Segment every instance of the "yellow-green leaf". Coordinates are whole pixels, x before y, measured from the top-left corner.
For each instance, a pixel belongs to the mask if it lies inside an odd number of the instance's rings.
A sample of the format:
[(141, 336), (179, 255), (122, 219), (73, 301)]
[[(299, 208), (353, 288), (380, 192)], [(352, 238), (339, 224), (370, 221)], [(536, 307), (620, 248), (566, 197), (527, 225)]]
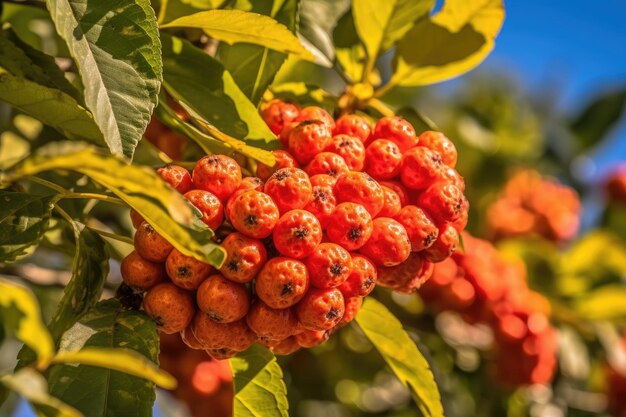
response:
[(407, 86), (416, 86), (437, 83), (460, 75), (472, 69), (481, 63), (493, 49), (496, 37), (504, 20), (504, 6), (502, 0), (447, 0), (441, 11), (431, 18), (420, 20), (399, 42), (394, 59), (394, 73), (390, 82), (394, 85)]
[(391, 369), (400, 380), (411, 392), (422, 414), (427, 417), (443, 417), (444, 414), (439, 391), (428, 363), (415, 344), (403, 328), (401, 322), (381, 303), (370, 297), (365, 300), (356, 318), (356, 322), (380, 353)]
[(578, 312), (580, 316), (587, 320), (622, 320), (626, 319), (626, 286), (620, 285), (610, 285), (593, 291), (582, 296), (574, 301), (574, 309)]
[(170, 28), (181, 27), (201, 29), (209, 36), (215, 39), (231, 44), (240, 42), (256, 44), (280, 52), (293, 54), (303, 59), (313, 60), (312, 54), (306, 50), (299, 40), (287, 27), (268, 16), (239, 10), (210, 10), (196, 13), (192, 15), (181, 17), (161, 26), (163, 28)]
[(36, 410), (47, 416), (60, 417), (84, 417), (79, 411), (56, 398), (48, 394), (48, 386), (44, 377), (32, 368), (24, 368), (16, 373), (7, 375), (0, 377), (0, 384), (17, 393), (27, 400)]
[(41, 312), (37, 301), (31, 292), (26, 288), (5, 279), (0, 278), (0, 322), (21, 341), (35, 351), (37, 356), (39, 365), (46, 366), (54, 353), (54, 347), (52, 339), (48, 331), (41, 318)]
[(78, 351), (68, 351), (60, 352), (53, 357), (50, 363), (55, 364), (59, 363), (88, 365), (101, 367), (122, 372), (148, 380), (165, 389), (174, 389), (177, 384), (176, 379), (168, 373), (162, 370), (150, 360), (133, 350), (121, 348), (86, 347)]
[(255, 343), (251, 348), (231, 359), (230, 363), (233, 373), (235, 394), (234, 399), (234, 415), (238, 417), (288, 417), (288, 403), (282, 371), (273, 354), (267, 349)]
[(220, 268), (225, 258), (225, 250), (211, 241), (213, 232), (199, 219), (197, 211), (186, 199), (158, 176), (155, 171), (147, 167), (131, 165), (116, 157), (105, 153), (97, 148), (80, 144), (66, 144), (52, 148), (43, 148), (7, 172), (0, 182), (12, 182), (22, 177), (50, 170), (69, 170), (82, 173), (108, 189), (137, 211), (163, 236), (184, 254), (191, 256)]

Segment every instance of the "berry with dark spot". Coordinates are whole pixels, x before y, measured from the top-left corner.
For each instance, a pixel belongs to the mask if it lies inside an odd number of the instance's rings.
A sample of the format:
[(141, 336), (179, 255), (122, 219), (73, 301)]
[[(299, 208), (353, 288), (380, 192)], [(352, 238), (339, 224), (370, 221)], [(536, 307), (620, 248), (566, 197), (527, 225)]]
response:
[(457, 151), (455, 146), (451, 140), (446, 137), (443, 133), (434, 131), (424, 131), (419, 137), (418, 146), (426, 147), (442, 156), (443, 163), (451, 168), (455, 167), (457, 160)]
[(306, 173), (310, 176), (321, 174), (329, 175), (336, 178), (340, 175), (349, 171), (350, 170), (344, 159), (341, 156), (331, 152), (321, 152), (313, 157), (313, 158), (305, 168)]
[(223, 206), (220, 200), (215, 195), (210, 192), (201, 190), (191, 190), (184, 195), (202, 214), (201, 220), (213, 230), (217, 229), (223, 223)]
[(430, 261), (435, 263), (443, 261), (454, 253), (459, 243), (459, 235), (453, 224), (447, 223), (440, 228), (438, 237), (430, 247), (424, 251), (424, 256)]
[(327, 235), (330, 241), (340, 245), (347, 250), (352, 251), (358, 249), (364, 245), (370, 237), (372, 232), (372, 218), (366, 209), (362, 205), (346, 202), (336, 206), (329, 220), (329, 225), (327, 229)]
[(305, 329), (310, 330), (329, 330), (336, 326), (341, 320), (345, 311), (344, 299), (340, 291), (335, 288), (330, 289), (310, 289), (297, 306), (297, 310), (298, 320)]
[(469, 209), (469, 205), (463, 193), (459, 188), (452, 184), (448, 184), (441, 182), (434, 184), (420, 194), (417, 200), (417, 205), (422, 208), (438, 222), (454, 222), (463, 217), (465, 212)]
[(303, 258), (311, 254), (317, 245), (321, 244), (322, 236), (322, 228), (317, 218), (308, 211), (298, 209), (289, 211), (280, 217), (273, 231), (273, 239), (276, 249), (284, 256), (299, 259)]
[(248, 311), (250, 306), (250, 294), (247, 288), (242, 284), (236, 283), (226, 279), (222, 275), (216, 274), (206, 279), (199, 287), (196, 296), (198, 308), (205, 313), (213, 320), (220, 323), (230, 323), (244, 318)]
[(193, 318), (195, 311), (195, 304), (190, 293), (170, 283), (162, 283), (155, 286), (148, 291), (144, 298), (143, 307), (145, 311), (156, 323), (160, 331), (167, 334), (171, 334), (179, 332), (185, 329), (189, 324)]
[(389, 288), (397, 292), (404, 293), (414, 293), (431, 277), (434, 269), (434, 264), (424, 258), (421, 253), (412, 253), (406, 261), (399, 265), (391, 267), (378, 267), (378, 285)]
[(291, 153), (300, 164), (304, 165), (310, 162), (314, 156), (321, 152), (331, 143), (332, 139), (331, 130), (329, 126), (323, 122), (318, 120), (312, 120), (310, 121), (304, 121), (290, 131), (288, 141), (288, 147)]
[(411, 244), (405, 228), (398, 222), (390, 218), (379, 217), (373, 220), (373, 229), (371, 237), (367, 242), (359, 251), (369, 258), (372, 262), (378, 266), (392, 266), (399, 265), (407, 259), (411, 252)]
[(401, 210), (402, 206), (401, 202), (400, 197), (396, 191), (389, 187), (381, 184), (384, 194), (384, 200), (385, 202), (382, 210), (378, 213), (378, 217), (394, 217)]
[(311, 348), (320, 345), (328, 340), (332, 332), (328, 330), (304, 330), (294, 336), (299, 346), (305, 348)]
[(351, 136), (359, 139), (364, 144), (368, 142), (371, 134), (371, 128), (366, 119), (360, 116), (352, 114), (346, 114), (337, 119), (335, 127), (333, 130), (333, 135), (340, 135), (342, 134)]
[(362, 141), (357, 137), (344, 134), (338, 134), (333, 137), (331, 143), (326, 147), (325, 151), (334, 153), (342, 157), (350, 170), (355, 171), (362, 171), (365, 163), (365, 147)]
[(276, 162), (274, 166), (270, 167), (261, 163), (258, 163), (257, 168), (256, 175), (265, 182), (276, 170), (283, 168), (299, 168), (299, 164), (290, 153), (284, 150), (275, 150), (271, 152), (274, 155)]
[(216, 270), (210, 265), (194, 258), (183, 254), (175, 248), (166, 259), (166, 271), (173, 283), (181, 288), (188, 290), (196, 290), (206, 278)]
[(134, 243), (135, 249), (140, 256), (145, 259), (152, 262), (164, 262), (173, 248), (173, 245), (160, 235), (156, 231), (151, 225), (144, 221), (138, 228), (134, 237)]
[(135, 251), (134, 251), (122, 260), (120, 267), (122, 278), (125, 284), (134, 289), (142, 291), (146, 291), (155, 285), (161, 282), (165, 279), (165, 270), (162, 264), (149, 261), (144, 259)]
[(179, 192), (183, 194), (187, 192), (191, 189), (193, 185), (191, 176), (188, 170), (178, 165), (169, 164), (164, 166), (157, 169), (157, 174), (164, 180)]
[(405, 205), (395, 217), (393, 218), (403, 225), (409, 237), (411, 244), (411, 251), (416, 252), (426, 249), (432, 245), (437, 238), (439, 232), (437, 227), (429, 215), (424, 212), (421, 208), (413, 205)]
[(300, 122), (311, 121), (318, 121), (324, 123), (332, 131), (335, 127), (335, 122), (333, 118), (327, 111), (320, 107), (316, 106), (309, 106), (303, 108), (300, 112), (296, 120)]
[(418, 146), (409, 150), (404, 153), (400, 170), (400, 177), (403, 185), (412, 190), (422, 190), (427, 188), (438, 180), (444, 167), (443, 162), (440, 155), (433, 151), (427, 148)]
[(271, 341), (277, 341), (282, 340), (294, 334), (297, 324), (297, 319), (295, 313), (291, 308), (281, 309), (274, 309), (258, 299), (252, 306), (248, 314), (246, 319), (249, 327), (254, 331), (258, 338), (267, 343)]
[(276, 135), (280, 134), (286, 125), (296, 119), (300, 113), (300, 109), (296, 104), (283, 101), (279, 99), (274, 99), (262, 105), (260, 112), (261, 116), (272, 132)]
[(397, 116), (389, 116), (379, 119), (375, 126), (372, 136), (373, 139), (386, 139), (392, 141), (399, 147), (401, 152), (405, 152), (409, 149), (413, 147), (419, 142), (415, 131), (412, 125), (407, 121), (401, 117)]
[(353, 265), (352, 270), (347, 280), (338, 287), (345, 298), (359, 296), (364, 297), (371, 293), (375, 286), (377, 281), (377, 270), (374, 264), (364, 256), (357, 254), (352, 254), (352, 261)]
[(267, 237), (271, 234), (279, 218), (279, 212), (277, 207), (271, 197), (262, 192), (252, 190), (248, 190), (233, 197), (229, 204), (230, 209), (228, 213), (230, 221), (237, 231), (249, 237), (260, 239)]
[(222, 243), (222, 247), (226, 250), (227, 256), (220, 270), (223, 276), (232, 281), (239, 283), (246, 283), (251, 281), (258, 273), (266, 262), (267, 258), (266, 248), (260, 240), (251, 238), (236, 232), (228, 235)]
[(213, 320), (206, 314), (200, 311), (194, 316), (191, 328), (197, 340), (208, 350), (219, 349), (225, 349), (240, 352), (245, 350), (253, 344), (256, 340), (256, 336), (248, 326), (245, 319), (229, 323), (218, 323)]
[(298, 260), (282, 257), (278, 257), (272, 259), (267, 262), (257, 277), (255, 285), (256, 294), (262, 301), (270, 307), (278, 309), (282, 309), (290, 307), (300, 301), (309, 288), (309, 273), (304, 263)]
[(240, 186), (242, 179), (242, 173), (239, 164), (233, 159), (224, 155), (208, 155), (199, 160), (194, 168), (192, 177), (194, 186), (199, 189), (211, 192), (222, 201), (226, 201)]
[(276, 171), (267, 181), (264, 187), (264, 191), (275, 203), (280, 213), (284, 213), (290, 210), (304, 208), (310, 200), (312, 195), (312, 186), (306, 173), (300, 169), (296, 168), (283, 168)]
[(315, 248), (311, 255), (305, 259), (305, 263), (309, 272), (310, 281), (312, 286), (323, 289), (334, 288), (342, 284), (348, 277), (352, 269), (352, 260), (349, 252), (339, 245), (332, 243), (322, 243)]
[(348, 172), (338, 178), (333, 190), (338, 203), (349, 202), (360, 204), (374, 217), (382, 210), (384, 203), (384, 193), (381, 186), (370, 175), (360, 172)]
[(390, 180), (398, 175), (403, 157), (399, 147), (395, 143), (390, 140), (384, 139), (378, 139), (371, 142), (366, 148), (365, 167), (365, 171), (377, 180)]
[[(312, 189), (312, 198), (303, 209), (313, 214), (318, 220), (323, 230), (326, 229), (329, 223), (331, 215), (336, 206), (336, 200), (333, 192), (332, 185), (314, 185)], [(318, 175), (314, 177), (321, 177)], [(320, 175), (325, 177), (327, 175)]]

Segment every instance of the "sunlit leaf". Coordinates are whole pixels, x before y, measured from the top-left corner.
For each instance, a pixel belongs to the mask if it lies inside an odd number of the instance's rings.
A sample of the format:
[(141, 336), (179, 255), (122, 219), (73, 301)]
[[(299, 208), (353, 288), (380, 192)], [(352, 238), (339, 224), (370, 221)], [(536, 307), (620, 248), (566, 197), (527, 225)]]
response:
[(606, 139), (609, 133), (623, 117), (626, 106), (626, 91), (622, 90), (620, 91), (612, 91), (597, 97), (583, 109), (580, 112), (571, 123), (571, 129), (578, 139), (579, 149), (581, 151), (600, 143), (604, 139)]
[(176, 380), (166, 372), (159, 369), (157, 365), (142, 355), (133, 350), (122, 348), (92, 347), (88, 347), (77, 351), (61, 351), (52, 358), (51, 364), (76, 364), (94, 366), (100, 367), (122, 372), (148, 380), (166, 389), (172, 389), (176, 387)]
[(312, 50), (316, 58), (316, 63), (328, 67), (332, 67), (332, 62), (335, 57), (335, 53), (332, 33), (340, 17), (346, 13), (350, 6), (350, 0), (301, 0), (301, 6), (299, 28), (299, 34), (308, 50)]
[(458, 76), (472, 69), (481, 63), (492, 50), (504, 19), (504, 8), (502, 0), (447, 0), (441, 11), (431, 18), (422, 19), (399, 41), (394, 60), (394, 72), (390, 81), (392, 85), (413, 86), (432, 84)]
[(230, 74), (219, 62), (185, 40), (162, 33), (163, 46), (164, 78), (164, 84), (168, 92), (179, 101), (185, 103), (203, 119), (221, 131), (232, 137), (243, 140), (250, 145), (266, 149), (275, 149), (279, 146), (279, 142), (261, 118), (256, 108), (241, 91)]
[(288, 405), (285, 385), (282, 371), (273, 354), (269, 350), (255, 343), (251, 348), (231, 359), (230, 362), (233, 373), (235, 394), (234, 399), (234, 415), (238, 417), (288, 417)]
[(93, 115), (112, 153), (130, 158), (143, 134), (157, 101), (162, 75), (160, 46), (155, 14), (148, 0), (45, 0), (59, 35), (65, 40), (77, 66), (84, 88), (84, 96), (86, 105)]
[(54, 347), (52, 339), (47, 329), (42, 321), (40, 309), (36, 299), (28, 289), (3, 278), (0, 278), (0, 319), (4, 328), (29, 347), (36, 353), (38, 363), (43, 366), (47, 365), (54, 353)]
[(424, 416), (443, 417), (444, 413), (438, 388), (429, 364), (404, 329), (400, 321), (381, 303), (369, 297), (364, 301), (363, 305), (356, 318), (356, 322), (380, 353), (391, 369), (405, 386), (410, 390), (420, 410)]
[(279, 23), (271, 17), (239, 10), (225, 10), (219, 9), (195, 13), (195, 14), (181, 17), (161, 26), (163, 28), (173, 28), (180, 27), (201, 29), (210, 37), (230, 44), (242, 42), (256, 44), (280, 52), (293, 54), (304, 59), (313, 59), (311, 53), (305, 49), (295, 35), (284, 25)]
[(337, 98), (321, 88), (316, 86), (307, 84), (303, 82), (290, 82), (272, 86), (270, 89), (273, 95), (282, 99), (295, 102), (302, 106), (319, 106), (327, 110), (332, 114), (334, 111), (336, 106)]
[(574, 302), (574, 309), (586, 320), (622, 320), (626, 319), (626, 286), (610, 285), (595, 290), (578, 297)]
[(159, 23), (169, 22), (179, 17), (190, 15), (199, 12), (221, 7), (227, 0), (160, 0)]
[(0, 384), (17, 393), (25, 399), (39, 412), (51, 417), (81, 417), (83, 416), (79, 411), (56, 398), (48, 393), (48, 387), (45, 378), (35, 370), (30, 368), (25, 368), (13, 374), (5, 375), (0, 377)]
[(335, 48), (336, 58), (347, 75), (354, 81), (359, 81), (363, 74), (366, 58), (366, 51), (357, 34), (353, 17), (352, 12), (348, 11), (338, 21), (333, 33)]
[[(123, 416), (150, 417), (155, 397), (154, 384), (150, 381), (118, 371), (97, 366), (69, 364), (57, 364), (50, 368), (48, 380), (51, 394), (82, 412), (86, 417)], [(132, 350), (156, 365), (158, 359), (159, 339), (155, 324), (144, 312), (125, 310), (117, 300), (111, 299), (97, 304), (62, 336), (59, 352), (69, 352), (85, 349), (88, 353), (80, 359), (101, 364), (103, 359), (95, 349), (104, 348), (121, 348)], [(123, 365), (111, 363), (123, 359), (117, 356), (112, 356), (109, 362), (116, 368)], [(145, 362), (129, 365), (127, 356), (123, 362), (132, 367), (144, 367)], [(92, 353), (98, 353), (98, 359), (93, 358)]]
[(137, 211), (164, 237), (183, 253), (219, 267), (225, 258), (225, 251), (211, 240), (213, 233), (198, 217), (196, 211), (184, 197), (165, 182), (152, 170), (146, 167), (131, 165), (120, 159), (102, 152), (96, 148), (78, 144), (66, 144), (49, 149), (43, 148), (6, 173), (3, 181), (10, 183), (24, 176), (32, 175), (49, 170), (69, 170), (81, 173), (108, 189)]
[[(276, 74), (287, 58), (287, 54), (275, 51), (262, 46), (240, 43), (233, 45), (223, 43), (219, 45), (218, 54), (220, 61), (230, 73), (242, 91), (255, 105), (259, 103), (266, 89), (273, 81)], [(285, 25), (291, 32), (296, 33), (298, 13), (298, 2), (294, 0), (277, 0), (262, 2), (251, 2), (240, 0), (233, 5), (235, 8), (270, 16), (278, 22)]]
[(54, 195), (40, 195), (0, 190), (0, 262), (11, 262), (27, 252), (29, 248), (37, 244), (43, 236), (48, 227), (53, 206)]

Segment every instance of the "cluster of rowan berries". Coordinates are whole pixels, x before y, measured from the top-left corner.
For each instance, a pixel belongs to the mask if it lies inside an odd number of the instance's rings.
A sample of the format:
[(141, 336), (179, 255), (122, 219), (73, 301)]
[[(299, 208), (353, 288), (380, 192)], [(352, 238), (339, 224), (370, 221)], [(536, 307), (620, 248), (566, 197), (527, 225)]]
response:
[(521, 170), (514, 175), (506, 183), (498, 199), (489, 207), (487, 212), (489, 227), (494, 239), (532, 235), (540, 236), (555, 242), (564, 242), (574, 238), (579, 228), (581, 207), (579, 197), (575, 190), (554, 180), (542, 177), (536, 170)]
[(219, 241), (228, 254), (219, 272), (209, 265), (181, 253), (135, 214), (135, 250), (122, 263), (122, 275), (126, 284), (139, 291), (146, 291), (143, 307), (166, 334), (179, 332), (189, 347), (205, 350), (215, 358), (228, 358), (258, 341), (279, 354), (288, 354), (302, 347), (312, 347), (325, 341), (333, 331), (351, 321), (376, 282), (400, 291), (413, 292), (431, 275), (433, 263), (442, 261), (453, 253), (458, 243), (458, 235), (467, 222), (468, 202), (464, 195), (464, 180), (454, 169), (457, 157), (453, 143), (439, 132), (426, 132), (418, 137), (410, 123), (399, 117), (384, 117), (372, 129), (364, 117), (346, 114), (336, 121), (320, 107), (299, 108), (293, 104), (275, 100), (263, 106), (262, 115), (272, 130), (280, 137), (283, 149), (275, 151), (276, 166), (257, 165), (256, 177), (243, 177), (241, 168), (234, 159), (223, 155), (210, 155), (199, 159), (191, 174), (180, 166), (170, 165), (157, 170), (163, 179), (180, 192), (202, 213), (202, 220), (223, 239)]
[(494, 370), (497, 378), (504, 383), (514, 386), (550, 382), (556, 366), (557, 335), (549, 320), (550, 305), (544, 297), (528, 288), (524, 264), (520, 260), (505, 259), (491, 243), (463, 233), (463, 249), (456, 252), (448, 259), (436, 265), (431, 279), (421, 288), (420, 293), (425, 303), (435, 311), (456, 311), (469, 323), (486, 323), (493, 329), (495, 344)]

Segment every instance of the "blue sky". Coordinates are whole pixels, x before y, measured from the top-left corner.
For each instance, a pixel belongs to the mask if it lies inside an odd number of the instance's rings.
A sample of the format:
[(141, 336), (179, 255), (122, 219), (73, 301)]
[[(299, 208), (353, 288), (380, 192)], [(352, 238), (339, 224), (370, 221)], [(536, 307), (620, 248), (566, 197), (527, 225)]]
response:
[[(507, 17), (493, 52), (482, 65), (486, 68), (497, 68), (512, 71), (526, 88), (539, 92), (546, 84), (560, 92), (557, 103), (564, 110), (574, 111), (585, 104), (585, 100), (597, 93), (618, 86), (626, 87), (626, 0), (505, 0)], [(611, 144), (599, 153), (597, 159), (612, 165), (619, 159), (626, 160), (626, 123), (622, 123), (611, 135)]]

